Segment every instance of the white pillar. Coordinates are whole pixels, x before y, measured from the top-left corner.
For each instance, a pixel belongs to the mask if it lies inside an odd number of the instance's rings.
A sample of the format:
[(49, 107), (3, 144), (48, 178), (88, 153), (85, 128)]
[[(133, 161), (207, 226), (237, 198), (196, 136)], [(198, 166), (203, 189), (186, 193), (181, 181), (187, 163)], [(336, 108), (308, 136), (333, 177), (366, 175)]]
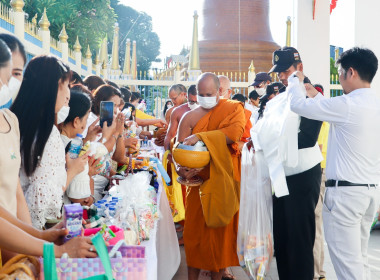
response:
[(179, 62), (177, 62), (176, 69), (174, 71), (174, 78), (175, 84), (179, 84), (181, 81), (181, 72)]
[(313, 21), (313, 1), (295, 0), (295, 6), (296, 10), (294, 22), (294, 34), (295, 42), (292, 46), (296, 48), (300, 53), (301, 59), (303, 63), (305, 75), (309, 77), (312, 83), (319, 83), (323, 85), (326, 95), (329, 93), (330, 77), (330, 0), (320, 0), (316, 1), (315, 19)]
[(82, 58), (81, 60), (82, 55), (80, 49), (79, 51), (75, 50), (75, 58), (77, 70), (76, 72), (80, 75), (81, 75), (82, 70), (81, 66), (82, 62)]
[(87, 69), (88, 71), (87, 75), (92, 75), (92, 58), (86, 58)]
[(101, 65), (100, 64), (96, 64), (95, 67), (96, 71), (96, 75), (99, 76), (101, 75)]
[(250, 65), (248, 69), (249, 70), (248, 73), (248, 81), (249, 85), (253, 84), (256, 74), (255, 72), (255, 68), (253, 62), (253, 60), (252, 60)]
[(14, 20), (15, 36), (22, 42), (24, 42), (25, 22), (25, 18), (24, 13), (23, 11), (14, 11), (13, 14)]
[(40, 29), (40, 33), (42, 40), (42, 53), (45, 54), (50, 54), (50, 30), (44, 30)]
[(68, 45), (67, 41), (65, 42), (59, 42), (61, 43), (62, 59), (64, 62), (68, 63)]
[(47, 16), (46, 8), (44, 8), (44, 11), (41, 18), (39, 22), (40, 29), (40, 33), (42, 40), (42, 53), (45, 54), (50, 54), (50, 33), (49, 26), (50, 28), (50, 23)]
[[(354, 46), (369, 48), (374, 52), (380, 62), (380, 38), (377, 32), (373, 33), (377, 26), (379, 21), (380, 1), (376, 0), (355, 0), (354, 16), (353, 18), (349, 17), (347, 20), (354, 20)], [(380, 72), (379, 69), (372, 83), (372, 87), (380, 94)], [(337, 3), (343, 5), (343, 0), (342, 3)]]

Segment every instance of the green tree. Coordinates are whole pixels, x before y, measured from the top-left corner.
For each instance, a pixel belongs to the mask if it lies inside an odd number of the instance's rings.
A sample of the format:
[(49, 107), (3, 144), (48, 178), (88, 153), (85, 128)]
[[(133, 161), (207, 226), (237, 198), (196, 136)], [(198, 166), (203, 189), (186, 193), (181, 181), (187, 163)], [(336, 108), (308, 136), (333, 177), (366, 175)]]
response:
[(338, 74), (338, 70), (335, 64), (335, 60), (334, 59), (330, 57), (330, 76), (333, 75), (334, 75), (334, 77)]
[(139, 12), (130, 7), (118, 3), (118, 0), (112, 0), (111, 4), (118, 18), (117, 20), (120, 28), (119, 39), (120, 37), (119, 46), (119, 56), (120, 64), (123, 68), (126, 48), (126, 39), (129, 38), (131, 42), (136, 41), (137, 49), (137, 67), (138, 71), (148, 71), (152, 62), (161, 61), (157, 58), (160, 53), (160, 41), (158, 35), (152, 31), (152, 18), (147, 14), (143, 12)]

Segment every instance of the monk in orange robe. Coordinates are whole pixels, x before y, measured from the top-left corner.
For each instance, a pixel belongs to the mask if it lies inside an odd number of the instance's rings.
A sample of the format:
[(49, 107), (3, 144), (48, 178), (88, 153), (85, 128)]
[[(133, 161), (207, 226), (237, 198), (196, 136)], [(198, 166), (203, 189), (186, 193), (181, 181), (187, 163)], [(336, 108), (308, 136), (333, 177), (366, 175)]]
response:
[(202, 170), (178, 166), (177, 171), (180, 176), (187, 179), (199, 174), (204, 181), (202, 185), (197, 187), (188, 187), (184, 233), (185, 249), (188, 268), (188, 280), (197, 280), (201, 269), (212, 271), (212, 280), (221, 280), (225, 268), (239, 265), (236, 248), (238, 225), (238, 213), (240, 194), (240, 152), (236, 143), (241, 137), (244, 131), (245, 123), (244, 109), (241, 103), (220, 98), (220, 85), (217, 76), (211, 73), (204, 73), (199, 78), (197, 84), (198, 99), (199, 107), (185, 114), (180, 123), (177, 137), (178, 141), (186, 145), (193, 145), (200, 140), (205, 143), (210, 153), (210, 164)]

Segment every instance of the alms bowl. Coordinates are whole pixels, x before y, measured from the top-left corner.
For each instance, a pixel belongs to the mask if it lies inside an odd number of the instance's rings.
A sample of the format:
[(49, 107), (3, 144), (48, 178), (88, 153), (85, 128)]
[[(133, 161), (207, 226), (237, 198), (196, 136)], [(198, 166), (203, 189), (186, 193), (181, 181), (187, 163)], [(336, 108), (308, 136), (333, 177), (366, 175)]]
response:
[(184, 166), (190, 168), (202, 168), (208, 165), (210, 161), (210, 154), (206, 147), (188, 146), (189, 145), (178, 144), (173, 147), (172, 154), (175, 161), (182, 166)]

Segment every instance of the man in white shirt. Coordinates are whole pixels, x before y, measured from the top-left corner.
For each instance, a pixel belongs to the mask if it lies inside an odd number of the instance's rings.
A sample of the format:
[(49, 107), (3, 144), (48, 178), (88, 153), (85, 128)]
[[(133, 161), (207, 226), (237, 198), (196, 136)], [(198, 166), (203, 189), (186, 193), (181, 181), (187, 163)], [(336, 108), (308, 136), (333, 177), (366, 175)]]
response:
[[(300, 280), (312, 280), (314, 275), (314, 266), (313, 249), (315, 237), (315, 209), (319, 196), (321, 180), (321, 172), (320, 163), (323, 159), (317, 141), (322, 122), (301, 117), (289, 110), (289, 93), (286, 88), (286, 91), (274, 97), (267, 103), (264, 115), (253, 128), (251, 132), (252, 141), (257, 154), (262, 152), (267, 164), (271, 181), (275, 194), (273, 198), (273, 226), (274, 246), (276, 253), (277, 270), (281, 280), (295, 279)], [(284, 47), (273, 52), (273, 67), (269, 72), (276, 72), (282, 83), (286, 86), (288, 78), (294, 71), (303, 71), (303, 65), (299, 52), (293, 47)], [(275, 95), (275, 90), (268, 85), (267, 90), (268, 98)]]
[(291, 110), (300, 115), (312, 119), (329, 122), (330, 126), (327, 155), (326, 176), (326, 189), (323, 213), (325, 236), (331, 257), (338, 279), (347, 280), (370, 279), (370, 271), (368, 266), (367, 253), (371, 222), (380, 203), (380, 189), (378, 184), (380, 180), (380, 146), (378, 142), (380, 137), (380, 96), (371, 88), (371, 82), (377, 71), (378, 61), (374, 53), (370, 50), (356, 47), (343, 53), (337, 61), (339, 68), (339, 79), (344, 91), (344, 95), (332, 98), (325, 98), (320, 94), (307, 94), (316, 97), (306, 99), (302, 92), (304, 85), (298, 81), (303, 80), (302, 72), (297, 72), (289, 77), (289, 83), (291, 94)]

